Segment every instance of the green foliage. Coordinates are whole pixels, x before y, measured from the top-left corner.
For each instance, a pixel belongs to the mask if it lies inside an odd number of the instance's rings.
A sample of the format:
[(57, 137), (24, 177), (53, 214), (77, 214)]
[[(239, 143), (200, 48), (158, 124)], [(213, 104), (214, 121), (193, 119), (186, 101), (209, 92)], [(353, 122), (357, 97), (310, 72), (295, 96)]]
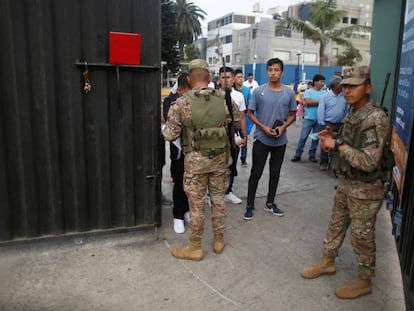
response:
[[(167, 70), (176, 71), (179, 66), (180, 59), (184, 59), (184, 46), (189, 45), (202, 34), (202, 32), (200, 20), (205, 20), (206, 12), (201, 9), (192, 2), (185, 0), (161, 0), (161, 54), (162, 52), (161, 59), (168, 64), (162, 69)], [(192, 56), (200, 53), (195, 51), (193, 47), (189, 47), (190, 51), (187, 55), (191, 54)]]
[(358, 62), (362, 60), (362, 56), (361, 55), (357, 49), (353, 47), (348, 47), (343, 53), (337, 56), (337, 65), (340, 66), (353, 66)]
[(196, 58), (199, 58), (200, 51), (197, 46), (193, 45), (195, 44), (190, 44), (185, 46), (185, 52), (186, 60), (189, 61), (190, 61)]
[(175, 72), (179, 64), (178, 49), (178, 34), (177, 29), (175, 3), (169, 0), (161, 0), (161, 59), (167, 63), (163, 69), (165, 70), (169, 69), (173, 72)]
[(206, 12), (193, 3), (186, 0), (176, 0), (176, 18), (178, 37), (179, 46), (180, 52), (180, 58), (183, 59), (184, 57), (184, 47), (186, 44), (190, 44), (202, 34), (202, 32), (200, 20), (205, 20)]

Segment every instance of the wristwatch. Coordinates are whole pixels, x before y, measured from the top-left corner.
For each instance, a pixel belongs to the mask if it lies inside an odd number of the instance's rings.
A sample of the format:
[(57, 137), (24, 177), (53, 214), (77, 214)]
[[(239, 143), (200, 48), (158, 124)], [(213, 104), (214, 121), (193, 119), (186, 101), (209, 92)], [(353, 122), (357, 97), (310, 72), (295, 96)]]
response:
[(344, 142), (342, 138), (340, 137), (339, 137), (335, 139), (335, 142), (334, 151), (338, 151), (339, 146), (343, 144), (344, 144)]

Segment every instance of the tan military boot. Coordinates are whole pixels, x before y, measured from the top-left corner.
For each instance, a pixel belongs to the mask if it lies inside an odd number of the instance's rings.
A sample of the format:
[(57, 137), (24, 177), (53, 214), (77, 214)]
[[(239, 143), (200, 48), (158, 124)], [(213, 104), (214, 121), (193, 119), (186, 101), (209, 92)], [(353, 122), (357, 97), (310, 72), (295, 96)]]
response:
[(334, 274), (336, 273), (335, 262), (335, 258), (330, 257), (326, 256), (323, 256), (322, 260), (318, 263), (309, 267), (305, 268), (302, 273), (301, 276), (306, 279), (313, 279), (325, 274)]
[(182, 248), (177, 248), (173, 249), (171, 253), (175, 257), (179, 259), (186, 259), (190, 260), (199, 261), (203, 259), (203, 252), (201, 246), (201, 238), (197, 238), (191, 237), (193, 238), (189, 238), (187, 246)]
[(358, 278), (347, 284), (345, 285), (336, 289), (335, 293), (338, 298), (347, 299), (352, 299), (365, 295), (370, 294), (372, 291), (372, 284), (370, 280), (366, 280), (359, 278)]
[(214, 252), (217, 254), (223, 253), (222, 252), (225, 246), (225, 243), (223, 234), (215, 234), (214, 237)]

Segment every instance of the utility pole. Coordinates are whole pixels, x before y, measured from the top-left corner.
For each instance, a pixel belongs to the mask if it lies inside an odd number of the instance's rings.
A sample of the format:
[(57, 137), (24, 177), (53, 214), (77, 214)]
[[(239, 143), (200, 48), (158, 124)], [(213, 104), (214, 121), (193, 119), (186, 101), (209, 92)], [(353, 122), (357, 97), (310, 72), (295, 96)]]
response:
[(256, 66), (257, 56), (256, 52), (257, 32), (257, 22), (255, 25), (255, 29), (252, 30), (252, 39), (254, 39), (254, 50), (253, 63), (253, 67), (252, 71), (253, 75), (253, 79), (255, 79), (256, 75)]
[[(217, 43), (217, 47), (216, 52), (218, 56), (218, 62), (220, 62), (222, 55), (221, 49), (220, 36), (219, 29), (220, 31), (220, 23), (221, 22), (217, 21), (217, 33), (216, 37)], [(216, 74), (217, 72), (217, 63), (216, 65)], [(219, 65), (218, 67), (220, 67)]]
[(300, 51), (298, 51), (297, 56), (297, 66), (295, 72), (295, 77), (294, 90), (296, 94), (297, 90), (299, 82), (299, 72), (300, 60), (300, 56), (302, 55)]

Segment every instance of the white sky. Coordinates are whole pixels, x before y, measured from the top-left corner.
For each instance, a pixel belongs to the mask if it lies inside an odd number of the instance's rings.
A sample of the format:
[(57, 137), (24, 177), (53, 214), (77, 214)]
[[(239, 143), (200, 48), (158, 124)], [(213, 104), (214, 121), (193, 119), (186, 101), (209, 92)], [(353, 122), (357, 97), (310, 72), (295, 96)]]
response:
[(284, 10), (290, 5), (298, 3), (304, 2), (304, 0), (188, 0), (199, 7), (207, 13), (206, 21), (202, 22), (202, 26), (203, 34), (206, 35), (207, 31), (207, 22), (232, 12), (243, 13), (247, 13), (251, 12), (254, 4), (259, 3), (262, 11), (266, 13), (269, 8), (279, 7)]

